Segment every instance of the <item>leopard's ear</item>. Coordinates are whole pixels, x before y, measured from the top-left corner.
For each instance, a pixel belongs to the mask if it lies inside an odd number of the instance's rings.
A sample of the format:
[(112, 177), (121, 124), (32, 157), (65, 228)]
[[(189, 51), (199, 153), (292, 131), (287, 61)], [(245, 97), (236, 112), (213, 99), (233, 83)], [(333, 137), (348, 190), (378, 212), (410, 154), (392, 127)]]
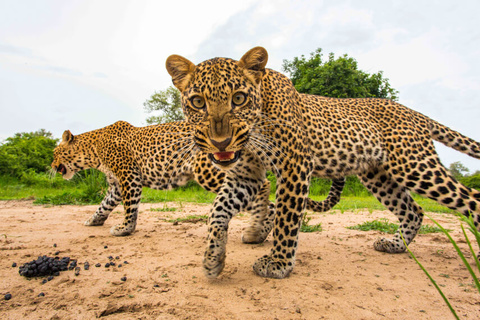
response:
[(74, 136), (69, 130), (65, 130), (62, 136), (62, 143), (67, 144), (68, 144), (74, 141)]
[(243, 56), (238, 62), (239, 66), (247, 71), (246, 74), (252, 76), (257, 84), (259, 84), (265, 72), (265, 68), (268, 60), (268, 54), (266, 50), (262, 47), (256, 47), (251, 49), (246, 53)]
[(167, 58), (166, 63), (166, 68), (168, 72), (172, 78), (172, 81), (175, 86), (182, 93), (187, 86), (196, 67), (192, 62), (185, 58), (178, 55), (172, 55)]

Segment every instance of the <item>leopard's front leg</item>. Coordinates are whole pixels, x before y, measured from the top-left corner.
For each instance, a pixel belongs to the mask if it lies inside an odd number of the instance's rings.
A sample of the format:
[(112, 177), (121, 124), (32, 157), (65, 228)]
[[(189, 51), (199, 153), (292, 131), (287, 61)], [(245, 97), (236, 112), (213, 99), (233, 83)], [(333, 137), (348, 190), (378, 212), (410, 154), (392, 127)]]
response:
[(297, 163), (293, 162), (289, 164), (289, 168), (282, 173), (280, 181), (277, 186), (276, 199), (276, 214), (273, 235), (273, 247), (270, 254), (264, 256), (256, 261), (253, 267), (254, 272), (262, 277), (279, 278), (286, 278), (294, 268), (298, 239), (303, 213), (305, 209), (308, 196), (310, 172), (308, 162), (299, 162)]
[(234, 170), (228, 172), (222, 187), (216, 197), (208, 221), (207, 247), (204, 255), (203, 266), (205, 275), (209, 278), (214, 278), (218, 276), (225, 266), (226, 248), (228, 233), (228, 224), (232, 217), (239, 212), (245, 210), (254, 199), (264, 183), (265, 171), (262, 167), (252, 165), (252, 159), (245, 161), (245, 166), (241, 163), (237, 164)]

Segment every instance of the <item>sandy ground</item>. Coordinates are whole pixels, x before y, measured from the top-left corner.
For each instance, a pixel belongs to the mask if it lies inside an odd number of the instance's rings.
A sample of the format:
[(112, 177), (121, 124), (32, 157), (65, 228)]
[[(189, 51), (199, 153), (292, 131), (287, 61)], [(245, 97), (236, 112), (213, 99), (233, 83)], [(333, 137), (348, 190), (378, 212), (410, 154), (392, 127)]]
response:
[[(436, 290), (414, 261), (406, 254), (391, 255), (374, 251), (371, 244), (381, 233), (349, 230), (345, 228), (378, 218), (386, 218), (395, 223), (395, 218), (388, 212), (374, 211), (316, 214), (310, 223), (322, 223), (323, 232), (301, 233), (296, 267), (288, 278), (281, 280), (259, 278), (254, 274), (251, 267), (255, 259), (268, 252), (272, 244), (271, 237), (262, 245), (246, 245), (241, 242), (241, 235), (248, 222), (248, 215), (235, 217), (230, 225), (226, 267), (218, 279), (210, 281), (203, 276), (201, 262), (205, 244), (206, 226), (203, 221), (174, 223), (168, 220), (194, 214), (207, 214), (210, 207), (184, 203), (176, 212), (157, 212), (149, 208), (162, 208), (165, 204), (142, 204), (136, 233), (127, 237), (114, 237), (109, 234), (110, 227), (122, 220), (122, 207), (118, 207), (104, 225), (99, 227), (87, 227), (82, 224), (95, 210), (97, 206), (38, 206), (29, 201), (0, 201), (0, 319), (7, 319), (320, 319), (454, 319)], [(480, 296), (472, 284), (471, 278), (445, 236), (438, 234), (418, 235), (411, 248), (437, 281), (462, 319), (480, 319)], [(41, 255), (53, 256), (57, 252), (59, 257), (70, 256), (82, 267), (79, 276), (67, 270), (45, 284), (41, 284), (43, 278), (26, 279), (18, 274), (18, 266)], [(455, 239), (462, 239), (459, 224), (453, 216), (433, 214), (445, 226), (451, 229)], [(105, 267), (109, 256), (113, 256), (116, 266)], [(90, 269), (85, 271), (82, 264), (89, 261)], [(2, 298), (8, 293), (13, 296), (9, 301)], [(460, 246), (466, 250), (466, 243), (461, 241)]]

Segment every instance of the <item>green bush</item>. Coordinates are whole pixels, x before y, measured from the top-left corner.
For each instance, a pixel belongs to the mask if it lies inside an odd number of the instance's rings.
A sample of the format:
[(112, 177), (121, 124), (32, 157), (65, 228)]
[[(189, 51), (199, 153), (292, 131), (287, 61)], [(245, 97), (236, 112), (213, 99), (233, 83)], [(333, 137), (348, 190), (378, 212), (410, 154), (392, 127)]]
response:
[[(66, 192), (62, 194), (50, 196), (48, 195), (36, 200), (35, 203), (40, 204), (52, 204), (56, 205), (69, 204), (96, 204), (101, 202), (105, 195), (108, 188), (108, 184), (103, 173), (94, 169), (89, 169), (80, 172), (74, 176), (72, 183), (76, 185), (77, 189), (73, 192)], [(65, 184), (70, 182), (64, 181)]]
[(27, 133), (17, 133), (12, 137), (7, 138), (0, 146), (0, 175), (6, 175), (21, 178), (26, 171), (31, 170), (37, 173), (46, 172), (53, 160), (53, 150), (57, 143), (57, 139), (54, 139), (51, 133), (42, 129), (35, 132)]
[(468, 176), (467, 176), (460, 178), (460, 182), (466, 186), (472, 188), (477, 189), (475, 190), (480, 190), (480, 174), (476, 174)]
[(26, 170), (21, 173), (19, 181), (27, 186), (32, 186), (58, 188), (66, 186), (69, 182), (65, 180), (59, 175), (52, 175), (45, 173), (38, 173), (31, 168)]

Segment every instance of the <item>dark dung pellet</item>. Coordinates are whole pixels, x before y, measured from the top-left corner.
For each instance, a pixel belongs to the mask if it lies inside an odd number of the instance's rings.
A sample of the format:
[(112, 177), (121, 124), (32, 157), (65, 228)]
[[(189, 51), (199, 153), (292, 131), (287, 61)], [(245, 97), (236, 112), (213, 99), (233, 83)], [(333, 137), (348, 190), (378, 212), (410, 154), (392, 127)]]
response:
[(98, 263), (94, 265), (96, 266), (94, 267), (98, 267), (97, 268), (102, 266), (100, 265), (102, 264)]
[(121, 281), (126, 281), (127, 280), (127, 276), (126, 278), (125, 276), (121, 278)]
[(38, 294), (38, 297), (42, 297), (46, 295), (42, 292)]
[(15, 263), (12, 263), (12, 267), (17, 267), (17, 263), (13, 262)]
[(6, 295), (5, 293), (4, 299), (6, 300), (10, 300), (12, 297), (13, 296), (9, 293), (7, 293)]

